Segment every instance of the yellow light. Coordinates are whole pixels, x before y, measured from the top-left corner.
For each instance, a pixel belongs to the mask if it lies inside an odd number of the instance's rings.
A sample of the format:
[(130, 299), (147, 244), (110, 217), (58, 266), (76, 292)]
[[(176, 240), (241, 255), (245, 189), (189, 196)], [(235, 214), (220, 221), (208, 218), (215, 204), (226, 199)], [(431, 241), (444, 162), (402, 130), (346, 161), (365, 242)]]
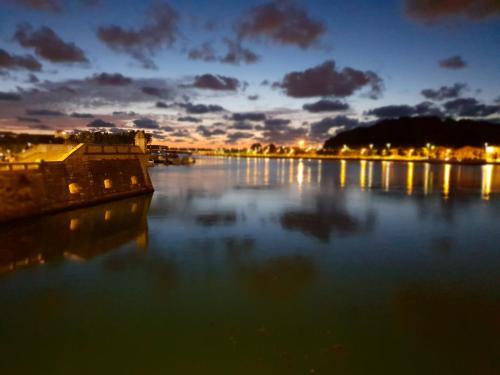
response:
[(487, 165), (483, 165), (482, 168), (482, 198), (485, 200), (489, 200), (491, 191), (493, 172), (493, 165), (489, 164)]
[(450, 187), (450, 182), (451, 166), (450, 164), (446, 164), (444, 165), (443, 178), (443, 195), (445, 199), (447, 199), (449, 195)]
[(346, 161), (341, 159), (340, 164), (340, 186), (342, 189), (345, 185), (346, 181)]
[(359, 181), (361, 190), (364, 190), (366, 185), (366, 162), (365, 160), (361, 160), (360, 163), (360, 174)]
[(414, 164), (413, 162), (409, 162), (407, 166), (407, 194), (410, 195), (412, 194), (413, 190), (413, 184), (414, 168)]
[(305, 141), (304, 140), (300, 140), (298, 143), (299, 147), (302, 148), (304, 147), (305, 143)]

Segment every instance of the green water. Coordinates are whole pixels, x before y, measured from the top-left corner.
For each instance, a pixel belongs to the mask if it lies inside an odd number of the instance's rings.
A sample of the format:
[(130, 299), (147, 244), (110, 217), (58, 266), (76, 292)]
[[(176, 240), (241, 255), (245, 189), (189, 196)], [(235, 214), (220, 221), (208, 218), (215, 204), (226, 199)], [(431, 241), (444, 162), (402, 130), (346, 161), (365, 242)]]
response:
[(426, 374), (500, 374), (500, 167), (328, 161), (201, 158), (194, 167), (157, 167), (150, 171), (156, 194), (54, 215), (0, 229), (0, 374)]

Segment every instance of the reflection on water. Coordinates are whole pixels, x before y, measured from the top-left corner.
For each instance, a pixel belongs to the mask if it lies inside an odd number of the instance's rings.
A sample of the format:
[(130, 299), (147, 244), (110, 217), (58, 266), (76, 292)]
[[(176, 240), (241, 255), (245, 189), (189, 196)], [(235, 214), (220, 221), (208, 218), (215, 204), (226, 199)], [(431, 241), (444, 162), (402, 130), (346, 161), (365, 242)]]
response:
[(420, 163), (222, 158), (199, 158), (195, 167), (156, 167), (150, 171), (157, 192), (151, 197), (139, 197), (37, 219), (0, 229), (0, 349), (6, 361), (0, 361), (0, 374), (168, 373), (195, 374), (305, 374), (309, 373), (370, 374), (495, 374), (500, 372), (500, 278), (499, 270), (500, 167)]

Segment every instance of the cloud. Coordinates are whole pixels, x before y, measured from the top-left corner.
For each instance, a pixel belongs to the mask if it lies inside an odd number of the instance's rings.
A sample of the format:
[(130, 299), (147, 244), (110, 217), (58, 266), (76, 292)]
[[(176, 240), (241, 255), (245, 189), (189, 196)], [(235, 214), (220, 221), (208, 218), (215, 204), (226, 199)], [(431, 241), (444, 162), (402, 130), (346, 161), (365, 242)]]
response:
[(206, 74), (195, 77), (192, 87), (200, 89), (205, 89), (223, 91), (236, 91), (240, 87), (240, 83), (238, 79), (219, 75)]
[(45, 59), (54, 63), (86, 63), (88, 60), (83, 51), (73, 43), (64, 41), (51, 29), (47, 27), (41, 27), (37, 30), (34, 30), (29, 24), (19, 25), (14, 35), (14, 38), (19, 44), (25, 48), (33, 48), (37, 55)]
[[(62, 12), (63, 8), (61, 4), (61, 0), (3, 0), (5, 3), (14, 5), (23, 6), (22, 7), (38, 11), (43, 11), (47, 12), (58, 13)], [(77, 0), (76, 2), (86, 6), (93, 6), (97, 4), (100, 0)], [(2, 1), (0, 0), (0, 4)]]
[(288, 144), (295, 143), (299, 140), (307, 137), (307, 132), (306, 128), (302, 127), (293, 127), (289, 125), (287, 126), (281, 125), (273, 128), (269, 128), (262, 132), (262, 141), (275, 143), (282, 144)]
[(239, 131), (227, 135), (226, 138), (226, 143), (232, 144), (237, 142), (243, 139), (248, 139), (253, 137), (254, 135), (253, 133), (249, 132), (243, 132)]
[(255, 127), (252, 124), (242, 121), (238, 122), (235, 122), (232, 126), (231, 124), (231, 129), (240, 130), (251, 130)]
[(195, 104), (191, 103), (187, 102), (189, 103), (179, 103), (178, 105), (186, 110), (187, 113), (196, 114), (201, 114), (215, 112), (221, 112), (226, 110), (222, 107), (218, 105), (214, 105), (210, 104), (209, 105), (201, 104)]
[(100, 74), (95, 74), (92, 78), (92, 80), (101, 85), (105, 85), (122, 86), (132, 83), (132, 79), (123, 75), (119, 73), (112, 74), (106, 73), (102, 73)]
[(461, 17), (472, 20), (479, 20), (491, 17), (496, 17), (500, 16), (500, 3), (496, 0), (435, 0), (431, 1), (427, 0), (406, 0), (406, 13), (412, 18), (418, 21), (429, 23), (435, 22), (450, 17)]
[(287, 119), (273, 118), (274, 119), (269, 119), (265, 120), (264, 125), (264, 129), (269, 130), (284, 130), (288, 129), (288, 125), (289, 125), (291, 121)]
[(143, 86), (141, 90), (144, 94), (157, 97), (165, 97), (169, 95), (169, 91), (164, 89), (165, 88), (159, 88), (151, 86)]
[(0, 92), (0, 101), (21, 101), (22, 99), (22, 98), (19, 94), (10, 92)]
[(303, 109), (309, 112), (326, 112), (345, 111), (349, 109), (349, 105), (347, 103), (337, 100), (333, 100), (323, 99), (313, 103), (303, 105)]
[(167, 103), (161, 101), (157, 101), (159, 102), (156, 102), (155, 107), (157, 108), (161, 108), (165, 109), (170, 107), (169, 106)]
[(18, 122), (33, 123), (39, 123), (42, 121), (39, 119), (31, 117), (26, 117), (21, 116), (17, 117), (17, 119)]
[(391, 105), (379, 107), (368, 111), (365, 113), (368, 115), (374, 116), (378, 118), (394, 118), (416, 116), (439, 116), (443, 114), (440, 109), (430, 102), (423, 102), (414, 106), (406, 105)]
[(203, 44), (198, 47), (191, 48), (188, 52), (188, 58), (191, 60), (201, 60), (207, 62), (212, 62), (217, 60), (218, 59), (217, 54), (213, 47), (211, 43), (207, 42), (204, 42)]
[(257, 112), (249, 112), (245, 113), (236, 113), (232, 114), (232, 120), (237, 121), (262, 121), (266, 120), (267, 117), (265, 113)]
[(27, 109), (25, 113), (29, 116), (49, 116), (56, 117), (65, 116), (65, 114), (59, 111), (52, 110), (46, 109)]
[(43, 124), (33, 124), (28, 126), (30, 127), (28, 128), (39, 130), (53, 130), (53, 128), (47, 125)]
[(218, 59), (220, 62), (229, 64), (238, 65), (241, 63), (251, 64), (256, 62), (259, 60), (259, 56), (248, 48), (242, 46), (240, 41), (234, 41), (229, 39), (225, 39), (224, 41), (227, 47), (227, 51), (225, 55)]
[(134, 125), (136, 128), (147, 129), (159, 129), (160, 127), (157, 121), (147, 118), (142, 118), (133, 121)]
[(183, 116), (185, 117), (181, 117), (177, 118), (177, 121), (183, 122), (187, 122), (198, 123), (202, 122), (203, 120), (199, 118), (191, 116)]
[(105, 120), (100, 119), (96, 119), (91, 122), (87, 124), (87, 127), (92, 128), (114, 128), (117, 126), (113, 123), (104, 121)]
[(71, 117), (76, 118), (82, 118), (86, 119), (93, 118), (95, 117), (91, 114), (85, 113), (77, 113), (75, 112), (71, 114)]
[(29, 55), (13, 55), (2, 49), (0, 49), (0, 71), (4, 69), (9, 70), (23, 69), (31, 71), (41, 71), (42, 66), (33, 56)]
[(167, 3), (158, 3), (150, 10), (148, 23), (139, 28), (134, 29), (132, 28), (128, 29), (115, 25), (98, 28), (97, 33), (98, 38), (109, 48), (116, 52), (128, 54), (133, 58), (141, 63), (144, 68), (155, 70), (156, 66), (152, 59), (155, 53), (165, 46), (172, 46), (175, 42), (178, 36), (178, 25), (179, 17), (176, 11)]
[(357, 91), (369, 87), (368, 96), (372, 98), (376, 98), (380, 97), (383, 90), (383, 83), (381, 78), (375, 73), (371, 71), (362, 71), (347, 67), (341, 70), (337, 70), (335, 61), (329, 60), (322, 64), (303, 71), (293, 72), (286, 74), (282, 81), (276, 85), (281, 87), (289, 97), (303, 98), (323, 96), (346, 97), (353, 95)]
[(249, 11), (243, 18), (237, 27), (237, 31), (240, 38), (265, 39), (283, 45), (291, 45), (306, 49), (318, 43), (321, 36), (326, 32), (326, 28), (325, 24), (317, 20), (312, 19), (305, 9), (291, 1), (273, 1), (253, 7)]
[(445, 109), (448, 114), (463, 117), (486, 117), (491, 115), (500, 113), (500, 105), (487, 105), (479, 103), (476, 98), (461, 98), (453, 100), (444, 103), (443, 105)]
[(457, 55), (438, 61), (438, 63), (441, 68), (454, 70), (466, 68), (467, 64), (463, 59), (461, 56)]
[(333, 118), (329, 117), (323, 119), (317, 122), (310, 123), (310, 137), (317, 141), (321, 141), (325, 139), (330, 136), (329, 131), (334, 128), (339, 128), (348, 129), (356, 127), (360, 125), (359, 120), (341, 115)]
[(210, 137), (220, 135), (225, 135), (226, 133), (223, 129), (215, 128), (216, 129), (211, 129), (205, 126), (201, 125), (196, 128), (196, 131), (200, 134), (205, 137)]
[(457, 83), (452, 86), (441, 86), (438, 90), (430, 89), (425, 89), (421, 91), (421, 94), (428, 99), (438, 101), (456, 98), (462, 95), (463, 91), (464, 91), (468, 88), (467, 84), (463, 83)]
[(250, 95), (246, 98), (248, 98), (248, 100), (253, 101), (255, 101), (259, 99), (259, 95)]

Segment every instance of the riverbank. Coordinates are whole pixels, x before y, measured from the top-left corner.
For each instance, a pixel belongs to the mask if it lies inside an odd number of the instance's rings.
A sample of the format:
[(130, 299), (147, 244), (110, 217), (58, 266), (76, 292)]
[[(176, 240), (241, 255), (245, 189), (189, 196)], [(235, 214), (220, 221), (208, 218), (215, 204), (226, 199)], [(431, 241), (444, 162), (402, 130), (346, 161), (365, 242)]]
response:
[(365, 161), (407, 162), (422, 163), (445, 164), (474, 165), (496, 164), (500, 165), (500, 160), (451, 160), (436, 159), (424, 157), (385, 156), (369, 156), (335, 155), (302, 154), (291, 155), (285, 154), (264, 154), (242, 153), (231, 153), (209, 152), (197, 152), (196, 155), (236, 158), (258, 158), (281, 159), (302, 159), (325, 160), (342, 160)]

